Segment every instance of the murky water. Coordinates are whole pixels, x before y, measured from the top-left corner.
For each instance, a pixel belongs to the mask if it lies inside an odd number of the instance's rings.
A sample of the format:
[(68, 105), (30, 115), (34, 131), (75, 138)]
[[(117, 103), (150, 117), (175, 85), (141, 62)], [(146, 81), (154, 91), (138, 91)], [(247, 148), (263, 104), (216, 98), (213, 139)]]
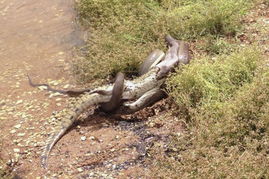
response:
[(76, 13), (74, 9), (74, 0), (0, 0), (0, 72), (2, 75), (0, 78), (1, 83), (0, 90), (10, 90), (8, 81), (12, 81), (12, 78), (20, 73), (22, 75), (26, 73), (29, 73), (41, 79), (46, 77), (59, 78), (64, 75), (64, 63), (72, 58), (72, 50), (74, 46), (81, 45), (84, 43), (82, 35), (76, 23), (75, 24)]
[[(26, 61), (31, 60), (31, 57), (35, 57), (61, 50), (65, 50), (83, 42), (81, 39), (76, 23), (74, 22), (75, 18), (74, 4), (73, 0), (2, 0), (0, 3), (0, 59), (2, 64), (5, 61), (24, 60)], [(30, 59), (26, 59), (30, 57)]]

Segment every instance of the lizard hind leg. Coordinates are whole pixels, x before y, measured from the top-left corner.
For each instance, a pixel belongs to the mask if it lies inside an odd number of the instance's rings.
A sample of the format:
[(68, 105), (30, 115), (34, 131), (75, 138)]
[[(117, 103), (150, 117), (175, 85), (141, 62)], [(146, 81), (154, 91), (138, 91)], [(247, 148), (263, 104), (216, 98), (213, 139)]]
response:
[(101, 109), (106, 112), (112, 112), (119, 107), (120, 104), (122, 100), (122, 94), (124, 90), (124, 74), (120, 72), (116, 75), (116, 79), (112, 90), (112, 95), (109, 102), (104, 103), (101, 105)]

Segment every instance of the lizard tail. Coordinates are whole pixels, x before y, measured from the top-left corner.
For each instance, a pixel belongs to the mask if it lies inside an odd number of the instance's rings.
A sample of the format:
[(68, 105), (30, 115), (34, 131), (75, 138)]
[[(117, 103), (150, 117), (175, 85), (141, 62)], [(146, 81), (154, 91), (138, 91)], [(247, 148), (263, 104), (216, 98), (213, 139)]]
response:
[[(61, 129), (57, 132), (50, 136), (46, 144), (44, 151), (41, 156), (41, 165), (43, 168), (47, 168), (47, 162), (49, 155), (49, 154), (53, 147), (61, 138), (73, 124), (74, 122), (80, 115), (81, 114), (91, 106), (94, 105), (98, 104), (102, 102), (107, 102), (109, 101), (111, 97), (110, 95), (104, 96), (97, 93), (94, 94), (86, 95), (85, 95), (83, 100), (76, 105), (71, 112), (67, 113), (61, 126)], [(102, 98), (99, 97), (102, 96)]]
[(62, 124), (61, 130), (50, 136), (48, 140), (44, 150), (41, 156), (41, 166), (46, 169), (47, 167), (47, 161), (50, 153), (53, 147), (63, 136), (67, 131), (73, 124), (76, 116), (72, 114), (68, 121), (67, 120), (63, 126)]

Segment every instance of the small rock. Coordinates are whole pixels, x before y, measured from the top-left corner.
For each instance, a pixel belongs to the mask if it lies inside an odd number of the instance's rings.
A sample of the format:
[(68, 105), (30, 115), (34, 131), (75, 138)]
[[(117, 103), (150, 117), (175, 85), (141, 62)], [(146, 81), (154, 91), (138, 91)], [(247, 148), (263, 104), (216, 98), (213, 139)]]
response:
[(15, 103), (17, 104), (21, 104), (23, 101), (24, 100), (19, 100)]
[(56, 106), (59, 106), (57, 107), (61, 106), (61, 103), (56, 103)]
[(14, 129), (9, 132), (12, 134), (16, 133), (16, 130)]
[(59, 85), (59, 81), (55, 81), (57, 80), (51, 82), (51, 84), (55, 86)]
[(19, 140), (13, 140), (14, 145), (15, 144), (18, 144), (19, 142)]
[(79, 171), (77, 172), (83, 172), (83, 169), (81, 168), (76, 169)]
[(81, 141), (85, 141), (86, 140), (86, 136), (82, 136), (81, 139)]
[(102, 126), (105, 127), (109, 127), (109, 124), (105, 123), (103, 123)]
[(18, 133), (17, 136), (20, 137), (25, 136), (25, 133)]
[(113, 170), (115, 170), (117, 166), (118, 165), (113, 164), (112, 167)]
[(18, 124), (14, 126), (14, 128), (19, 129), (21, 126), (21, 124)]
[(47, 87), (45, 86), (39, 86), (38, 89), (43, 90), (47, 90)]
[(20, 149), (16, 148), (15, 148), (12, 150), (16, 153), (19, 153), (20, 151)]
[(70, 86), (71, 85), (67, 84), (62, 88), (66, 89), (70, 87)]
[(62, 94), (57, 92), (56, 93), (52, 93), (49, 95), (49, 99), (50, 98), (58, 96), (62, 96)]
[(18, 161), (20, 157), (20, 155), (16, 153), (14, 156), (15, 156), (15, 161)]
[(26, 146), (20, 143), (18, 143), (17, 146), (22, 147)]
[(59, 102), (60, 100), (61, 102), (62, 98), (56, 98), (55, 102), (56, 101)]

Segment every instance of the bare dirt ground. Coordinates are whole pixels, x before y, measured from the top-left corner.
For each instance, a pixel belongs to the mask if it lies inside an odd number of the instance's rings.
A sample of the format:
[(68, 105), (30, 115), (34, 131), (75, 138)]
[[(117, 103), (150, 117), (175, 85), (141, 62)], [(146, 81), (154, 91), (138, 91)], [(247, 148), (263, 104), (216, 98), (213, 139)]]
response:
[[(1, 129), (0, 136), (0, 155), (4, 162), (12, 166), (12, 171), (22, 178), (143, 178), (151, 178), (148, 167), (151, 161), (144, 160), (147, 156), (147, 150), (154, 142), (158, 141), (158, 145), (164, 145), (168, 135), (172, 133), (180, 135), (183, 129), (183, 124), (176, 118), (167, 113), (169, 106), (165, 105), (166, 101), (162, 101), (152, 107), (134, 115), (125, 117), (125, 119), (141, 120), (138, 122), (119, 121), (107, 116), (97, 115), (90, 116), (73, 128), (57, 143), (52, 152), (49, 161), (49, 170), (43, 170), (40, 165), (40, 156), (44, 145), (49, 135), (60, 121), (53, 118), (52, 114), (63, 109), (67, 102), (67, 97), (56, 95), (30, 87), (27, 80), (26, 74), (30, 74), (36, 82), (47, 82), (58, 88), (70, 88), (76, 86), (70, 71), (70, 62), (73, 57), (72, 51), (75, 46), (83, 45), (83, 35), (78, 29), (75, 22), (74, 2), (70, 0), (56, 0), (52, 1), (32, 0), (0, 0), (0, 73), (0, 125)], [(261, 4), (243, 21), (248, 25), (247, 29), (238, 36), (242, 44), (257, 43), (268, 55), (269, 31), (269, 8)]]

